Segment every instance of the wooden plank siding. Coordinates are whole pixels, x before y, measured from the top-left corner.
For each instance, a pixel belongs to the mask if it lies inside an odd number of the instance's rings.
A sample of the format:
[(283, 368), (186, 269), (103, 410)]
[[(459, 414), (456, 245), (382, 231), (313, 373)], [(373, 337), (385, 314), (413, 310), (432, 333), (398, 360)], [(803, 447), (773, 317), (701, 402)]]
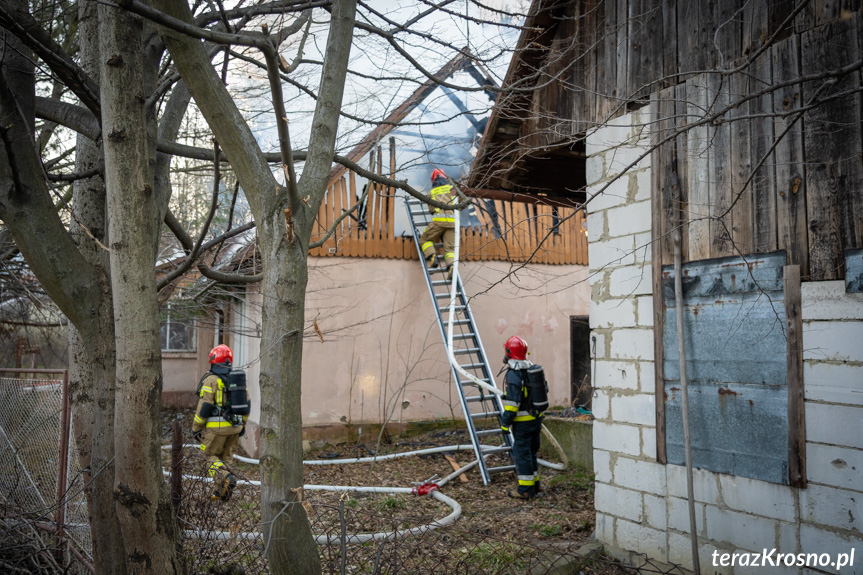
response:
[[(495, 200), (494, 204), (504, 237), (497, 233), (490, 217), (478, 208), (480, 225), (463, 227), (460, 240), (462, 261), (483, 261), (498, 260), (522, 263), (528, 261), (539, 264), (587, 264), (587, 245), (584, 231), (585, 211), (571, 208), (556, 208), (558, 215), (557, 230), (554, 225), (551, 206)], [(335, 233), (321, 247), (309, 249), (309, 255), (317, 257), (354, 257), (404, 259), (419, 259), (412, 237), (395, 235), (396, 210), (404, 210), (404, 200), (396, 196), (394, 189), (376, 185), (370, 189), (367, 203), (365, 230), (356, 217), (346, 217), (335, 228)], [(320, 207), (311, 241), (315, 242), (321, 239), (339, 217), (355, 203), (358, 195), (356, 176), (352, 171), (331, 183)], [(372, 166), (379, 172), (384, 169), (379, 154)], [(390, 154), (389, 176), (394, 174), (394, 156)]]
[[(806, 159), (806, 208), (808, 213), (809, 229), (810, 278), (824, 280), (844, 278), (844, 250), (860, 246), (858, 231), (860, 215), (858, 210), (863, 178), (861, 163), (860, 94), (856, 91), (840, 97), (834, 96), (860, 88), (859, 73), (842, 78), (830, 85), (826, 84), (826, 79), (814, 80), (803, 85), (803, 103), (817, 98), (823, 102), (805, 114), (804, 121)], [(804, 32), (801, 36), (802, 70), (804, 75), (814, 75), (846, 66), (858, 60), (857, 39), (858, 30), (854, 19), (839, 21)]]
[[(813, 0), (801, 9), (798, 0), (692, 2), (680, 0), (573, 0), (540, 6), (546, 13), (536, 34), (530, 64), (509, 80), (542, 85), (536, 92), (513, 105), (499, 104), (501, 117), (517, 121), (520, 139), (495, 159), (495, 168), (528, 173), (537, 167), (523, 159), (588, 138), (591, 130), (651, 100), (675, 102), (662, 113), (671, 115), (679, 135), (671, 147), (660, 154), (661, 162), (675, 161), (679, 185), (674, 198), (664, 196), (672, 187), (658, 182), (662, 194), (658, 252), (668, 264), (671, 244), (664, 240), (683, 212), (689, 223), (682, 228), (684, 261), (787, 250), (787, 264), (800, 266), (803, 281), (843, 277), (843, 250), (863, 247), (863, 141), (860, 68), (838, 79), (829, 73), (860, 60), (863, 49), (861, 0)], [(489, 252), (504, 258), (516, 243), (487, 239)], [(565, 250), (567, 243), (553, 234), (552, 247)], [(803, 85), (795, 78), (825, 75)], [(806, 110), (807, 102), (817, 95), (819, 106)], [(550, 211), (535, 209), (535, 217), (551, 216)], [(511, 213), (500, 222), (512, 226)], [(541, 235), (542, 222), (538, 218), (536, 234)], [(537, 70), (536, 81), (527, 76)]]

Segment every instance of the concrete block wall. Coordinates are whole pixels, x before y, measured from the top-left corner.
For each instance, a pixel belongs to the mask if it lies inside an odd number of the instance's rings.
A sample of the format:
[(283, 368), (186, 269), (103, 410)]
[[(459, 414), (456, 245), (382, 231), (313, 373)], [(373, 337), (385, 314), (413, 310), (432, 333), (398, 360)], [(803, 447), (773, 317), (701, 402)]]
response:
[(646, 108), (615, 120), (612, 125), (595, 131), (587, 137), (588, 228), (591, 298), (590, 313), (593, 384), (597, 390), (593, 400), (594, 424), (594, 466), (596, 477), (595, 503), (597, 512), (596, 536), (608, 547), (643, 553), (661, 561), (669, 561), (669, 519), (674, 521), (679, 513), (669, 516), (669, 499), (667, 495), (667, 467), (656, 462), (652, 279), (651, 256), (650, 134), (648, 128), (651, 108)]
[[(590, 314), (594, 400), (594, 445), (596, 536), (611, 552), (625, 557), (640, 552), (657, 561), (691, 567), (688, 513), (684, 467), (656, 463), (655, 373), (650, 236), (650, 164), (648, 151), (650, 107), (619, 118), (614, 125), (596, 130), (587, 137), (588, 226), (591, 296)], [(821, 282), (802, 284), (808, 489), (801, 489), (695, 469), (694, 486), (700, 559), (703, 573), (740, 574), (754, 572), (752, 567), (713, 566), (713, 553), (758, 552), (775, 548), (782, 553), (846, 553), (855, 548), (855, 564), (839, 572), (863, 574), (863, 331), (863, 294), (845, 294), (844, 282)], [(763, 572), (799, 574), (836, 572), (829, 567), (818, 570), (776, 567)], [(623, 167), (633, 164), (633, 168), (620, 175)]]

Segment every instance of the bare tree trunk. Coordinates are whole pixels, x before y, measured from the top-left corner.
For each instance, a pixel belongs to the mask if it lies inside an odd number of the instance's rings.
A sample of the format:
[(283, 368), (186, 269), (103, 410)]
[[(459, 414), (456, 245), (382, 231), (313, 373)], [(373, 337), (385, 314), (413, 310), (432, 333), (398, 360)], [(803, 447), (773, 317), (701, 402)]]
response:
[(117, 502), (117, 513), (124, 540), (128, 573), (184, 573), (179, 534), (161, 472), (159, 410), (162, 385), (157, 296), (153, 268), (159, 221), (149, 161), (146, 114), (144, 104), (143, 26), (140, 19), (118, 9), (104, 5), (99, 7), (101, 96), (109, 230), (112, 298), (115, 312), (116, 396), (114, 420), (115, 458), (114, 496)]
[(339, 0), (333, 3), (328, 40), (306, 163), (300, 183), (299, 197), (312, 198), (310, 206), (298, 201), (286, 207), (287, 194), (263, 197), (263, 208), (256, 218), (262, 242), (263, 297), (261, 377), (261, 439), (262, 513), (265, 524), (265, 537), (270, 543), (267, 556), (273, 574), (303, 574), (320, 572), (319, 556), (301, 506), (297, 502), (297, 489), (302, 487), (302, 426), (301, 397), (304, 314), (308, 273), (307, 266), (308, 246), (315, 215), (324, 195), (333, 157), (356, 10), (356, 0)]
[[(80, 331), (70, 326), (71, 397), (75, 434), (80, 446), (86, 447), (86, 461), (81, 461), (82, 468), (89, 470), (85, 477), (95, 567), (99, 573), (126, 574), (126, 567), (122, 536), (113, 499), (114, 469), (114, 415), (115, 363), (113, 311), (108, 273), (108, 254), (95, 240), (107, 245), (107, 225), (105, 219), (105, 185), (101, 175), (75, 182), (73, 203), (76, 215), (70, 223), (70, 232), (84, 258), (94, 265), (104, 294), (91, 322)], [(85, 1), (79, 7), (79, 51), (82, 68), (97, 81), (99, 76), (98, 15), (97, 5)], [(85, 172), (99, 165), (102, 156), (99, 146), (86, 137), (79, 134), (76, 144), (76, 171)]]
[(304, 574), (321, 573), (319, 554), (303, 508), (298, 502), (298, 490), (303, 484), (302, 453), (301, 374), (305, 292), (307, 283), (306, 257), (297, 241), (290, 245), (284, 239), (285, 224), (282, 214), (260, 226), (262, 245), (270, 248), (262, 250), (263, 284), (262, 350), (273, 350), (262, 354), (260, 380), (262, 402), (260, 426), (261, 436), (261, 505), (268, 561), (272, 574)]

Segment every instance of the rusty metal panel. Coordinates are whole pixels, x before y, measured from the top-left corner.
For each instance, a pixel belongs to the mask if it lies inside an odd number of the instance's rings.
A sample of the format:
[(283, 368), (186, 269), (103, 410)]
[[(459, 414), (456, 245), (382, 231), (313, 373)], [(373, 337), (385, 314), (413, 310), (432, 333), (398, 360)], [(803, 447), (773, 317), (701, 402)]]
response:
[[(687, 370), (690, 389), (690, 420), (694, 467), (779, 483), (788, 483), (788, 409), (783, 268), (786, 260), (784, 251), (738, 258), (724, 258), (688, 263), (683, 266), (683, 284)], [(663, 365), (665, 380), (666, 445), (668, 463), (683, 464), (684, 460), (673, 266), (663, 266), (663, 296), (666, 307), (663, 336)]]
[(863, 292), (863, 249), (852, 249), (845, 251), (846, 263), (846, 293), (859, 293)]

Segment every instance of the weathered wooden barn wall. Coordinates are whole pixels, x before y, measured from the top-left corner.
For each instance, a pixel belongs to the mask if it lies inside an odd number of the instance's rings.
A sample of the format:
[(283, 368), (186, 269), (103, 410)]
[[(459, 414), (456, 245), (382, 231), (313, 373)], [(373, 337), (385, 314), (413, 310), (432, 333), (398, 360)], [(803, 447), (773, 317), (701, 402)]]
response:
[(501, 118), (515, 114), (521, 120), (519, 146), (523, 149), (552, 146), (575, 139), (613, 118), (654, 99), (658, 111), (653, 159), (655, 189), (662, 190), (653, 216), (661, 238), (661, 263), (671, 263), (670, 231), (684, 221), (684, 261), (787, 250), (787, 264), (800, 266), (803, 281), (845, 278), (845, 250), (863, 247), (863, 132), (861, 128), (861, 60), (863, 52), (863, 20), (859, 0), (746, 2), (742, 0), (695, 1), (663, 0), (551, 0), (541, 3), (534, 23), (545, 27), (522, 46), (526, 51), (534, 44), (546, 46), (541, 60), (532, 51), (534, 74), (515, 71), (521, 81), (532, 77), (537, 88), (528, 102), (524, 93), (504, 97)]
[(653, 153), (655, 188), (660, 192), (654, 214), (664, 264), (672, 261), (671, 231), (685, 220), (683, 248), (685, 261), (786, 250), (788, 265), (800, 265), (802, 280), (827, 280), (844, 278), (845, 250), (863, 247), (863, 172), (859, 93), (861, 85), (859, 71), (837, 76), (833, 71), (860, 66), (859, 12), (853, 19), (839, 20), (790, 36), (765, 49), (757, 58), (730, 74), (711, 72), (688, 78), (684, 83), (653, 93), (658, 112), (657, 148)]

